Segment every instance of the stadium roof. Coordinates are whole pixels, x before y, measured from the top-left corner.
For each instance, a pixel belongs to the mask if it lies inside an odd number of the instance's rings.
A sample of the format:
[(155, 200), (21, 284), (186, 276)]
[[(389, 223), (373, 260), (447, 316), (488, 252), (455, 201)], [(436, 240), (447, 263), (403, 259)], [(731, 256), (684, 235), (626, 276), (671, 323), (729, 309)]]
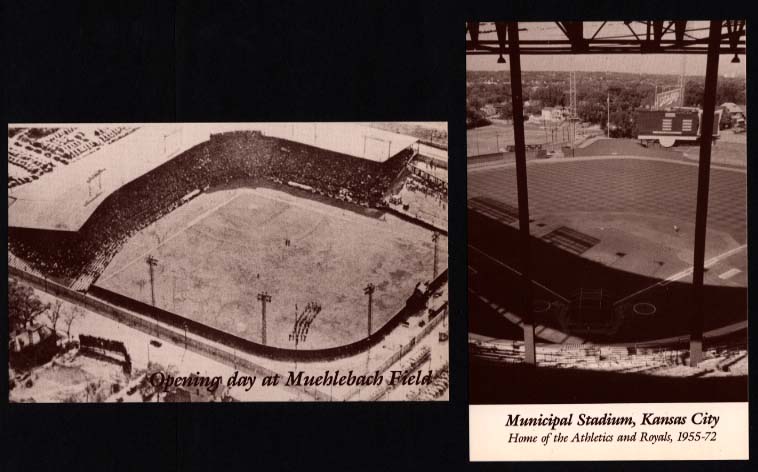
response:
[[(708, 49), (708, 22), (673, 20), (652, 20), (648, 21), (558, 21), (550, 23), (519, 22), (519, 51), (520, 55), (541, 54), (559, 55), (564, 54), (705, 54)], [(499, 55), (498, 62), (505, 63), (504, 55), (510, 52), (506, 22), (466, 22), (466, 55)], [(746, 54), (745, 35), (745, 21), (722, 21), (718, 50), (722, 54)]]
[[(296, 142), (343, 154), (379, 162), (385, 161), (416, 142), (414, 138), (353, 123), (275, 123), (271, 124), (251, 123), (192, 123), (178, 124), (165, 123), (161, 124), (129, 124), (139, 129), (129, 135), (65, 166), (56, 166), (52, 172), (43, 175), (37, 180), (9, 190), (8, 227), (66, 231), (78, 231), (106, 198), (122, 186), (149, 172), (199, 143), (209, 140), (212, 133), (240, 130), (258, 130), (265, 135)], [(33, 125), (23, 124), (10, 127), (106, 127), (108, 124), (55, 124)]]
[(257, 127), (266, 135), (296, 142), (338, 153), (379, 162), (384, 162), (418, 141), (417, 138), (407, 136), (355, 123), (274, 123), (272, 124), (251, 124), (250, 127)]
[(446, 162), (448, 162), (448, 153), (447, 151), (423, 144), (419, 144), (419, 153), (420, 155)]

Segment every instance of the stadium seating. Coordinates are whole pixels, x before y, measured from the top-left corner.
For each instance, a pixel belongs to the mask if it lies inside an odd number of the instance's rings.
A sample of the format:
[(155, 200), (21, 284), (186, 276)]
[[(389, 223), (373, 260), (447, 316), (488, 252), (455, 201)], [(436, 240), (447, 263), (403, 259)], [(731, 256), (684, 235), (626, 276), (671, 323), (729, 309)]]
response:
[[(583, 345), (538, 345), (536, 352), (538, 366), (547, 367), (625, 373), (637, 373), (664, 376), (686, 377), (693, 376), (715, 376), (736, 373), (747, 372), (747, 347), (745, 341), (730, 341), (712, 344), (704, 350), (704, 361), (696, 367), (689, 367), (688, 362), (689, 353), (687, 349), (671, 346), (650, 347)], [(501, 340), (496, 342), (470, 342), (469, 347), (471, 355), (481, 359), (497, 362), (519, 363), (524, 361), (524, 347), (522, 342)]]
[[(125, 185), (106, 199), (78, 232), (64, 232), (9, 228), (9, 251), (35, 270), (53, 277), (77, 290), (86, 290), (99, 276), (113, 257), (131, 236), (188, 201), (187, 195), (195, 195), (208, 188), (253, 179), (265, 179), (281, 184), (292, 182), (309, 187), (318, 194), (368, 207), (381, 205), (390, 185), (398, 176), (412, 155), (412, 150), (407, 149), (383, 163), (356, 158), (269, 137), (250, 130), (212, 135), (210, 141), (197, 145), (147, 174)], [(49, 142), (62, 146), (80, 136), (67, 127), (44, 137)], [(124, 130), (93, 130), (90, 137), (106, 141), (120, 135)], [(91, 147), (70, 147), (72, 157), (75, 149), (87, 150)]]

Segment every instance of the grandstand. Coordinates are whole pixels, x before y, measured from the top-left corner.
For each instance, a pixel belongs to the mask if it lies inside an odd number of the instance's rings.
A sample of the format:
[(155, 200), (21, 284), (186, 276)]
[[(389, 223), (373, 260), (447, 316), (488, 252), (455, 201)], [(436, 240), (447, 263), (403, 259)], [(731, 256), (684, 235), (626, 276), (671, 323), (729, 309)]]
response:
[[(368, 160), (315, 148), (295, 142), (266, 137), (260, 132), (246, 131), (215, 134), (210, 140), (211, 125), (180, 126), (174, 125), (154, 125), (142, 127), (120, 142), (66, 168), (58, 170), (43, 179), (19, 188), (10, 195), (14, 202), (9, 211), (10, 245), (13, 252), (44, 272), (71, 282), (86, 272), (97, 272), (119, 244), (135, 232), (182, 203), (182, 198), (193, 192), (241, 178), (265, 178), (277, 183), (295, 182), (314, 188), (317, 193), (367, 206), (380, 203), (388, 186), (413, 153), (412, 149), (399, 150), (389, 159)], [(282, 129), (268, 126), (268, 133), (283, 133)], [(172, 143), (166, 139), (171, 135), (180, 135)], [(59, 249), (60, 242), (66, 242), (64, 252)], [(222, 130), (230, 125), (217, 125)]]
[[(28, 165), (32, 176), (9, 181), (9, 194), (17, 200), (17, 206), (9, 214), (9, 227), (70, 231), (78, 231), (104, 200), (123, 186), (196, 146), (209, 141), (211, 135), (240, 130), (258, 131), (266, 136), (297, 144), (302, 144), (334, 154), (362, 159), (365, 170), (375, 170), (371, 163), (383, 163), (403, 152), (407, 152), (417, 139), (350, 123), (198, 124), (137, 124), (130, 126), (79, 125), (75, 128), (65, 126), (45, 128), (21, 125), (9, 129), (9, 175), (18, 168), (15, 148), (28, 142), (39, 145), (41, 149), (59, 153), (65, 166), (56, 166), (53, 159), (38, 157)], [(31, 142), (30, 134), (41, 138)], [(62, 143), (56, 140), (58, 136), (64, 136)], [(80, 143), (78, 147), (68, 143)]]
[[(708, 346), (704, 353), (706, 361), (695, 367), (689, 366), (687, 361), (689, 356), (688, 350), (681, 345), (654, 347), (638, 347), (634, 345), (590, 345), (538, 344), (537, 349), (537, 360), (541, 366), (548, 367), (583, 370), (633, 373), (674, 377), (705, 377), (732, 374), (747, 375), (747, 351), (744, 343), (731, 341), (715, 341)], [(521, 363), (524, 353), (524, 342), (508, 340), (494, 340), (475, 336), (470, 339), (469, 350), (471, 355), (478, 358), (495, 362)]]
[[(33, 182), (15, 187), (9, 200), (9, 264), (86, 293), (96, 283), (99, 289), (146, 303), (144, 257), (133, 257), (144, 251), (155, 254), (162, 261), (156, 272), (160, 278), (155, 285), (161, 292), (152, 305), (254, 342), (261, 342), (258, 319), (249, 324), (250, 314), (260, 309), (247, 291), (259, 281), (276, 299), (269, 312), (269, 344), (290, 348), (285, 335), (292, 328), (289, 318), (295, 306), (325, 305), (307, 337), (310, 348), (333, 347), (365, 338), (365, 316), (354, 317), (355, 310), (366, 311), (362, 285), (349, 290), (351, 279), (363, 284), (376, 280), (377, 286), (374, 327), (376, 331), (400, 312), (418, 285), (431, 279), (433, 245), (430, 229), (384, 213), (387, 198), (417, 154), (416, 139), (358, 125), (338, 124), (248, 124), (136, 125), (130, 134)], [(194, 301), (202, 294), (210, 304), (239, 299), (239, 304), (218, 307), (229, 319), (208, 318), (205, 308)], [(173, 282), (178, 272), (186, 283), (197, 284), (183, 305), (175, 290), (187, 292), (188, 286)], [(446, 242), (443, 237), (439, 259), (440, 273), (447, 264)], [(280, 241), (285, 241), (292, 253), (272, 259), (271, 253), (281, 253)], [(213, 285), (226, 276), (230, 277), (224, 291)], [(248, 258), (249, 267), (239, 264), (241, 247)], [(310, 294), (319, 294), (324, 300), (304, 299)]]
[[(522, 404), (561, 403), (603, 403), (747, 401), (748, 383), (748, 361), (747, 346), (744, 339), (715, 339), (706, 343), (703, 352), (703, 360), (696, 366), (691, 366), (686, 338), (675, 344), (656, 347), (639, 347), (631, 345), (562, 345), (537, 343), (535, 352), (538, 369), (524, 364), (525, 347), (523, 342), (470, 336), (469, 340), (470, 376), (470, 397), (473, 404), (488, 404), (507, 402)], [(494, 379), (506, 379), (507, 387), (502, 383)]]

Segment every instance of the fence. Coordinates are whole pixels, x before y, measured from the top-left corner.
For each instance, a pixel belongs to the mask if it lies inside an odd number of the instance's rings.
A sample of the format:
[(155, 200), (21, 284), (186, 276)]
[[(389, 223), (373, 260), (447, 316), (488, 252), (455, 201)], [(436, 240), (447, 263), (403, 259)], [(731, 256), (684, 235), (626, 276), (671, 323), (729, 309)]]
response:
[[(409, 352), (410, 352), (417, 343), (426, 336), (444, 319), (448, 316), (447, 313), (435, 317), (424, 326), (419, 333), (414, 336), (408, 343), (403, 345), (375, 370), (377, 370), (382, 374)], [(345, 400), (348, 400), (358, 394), (361, 389), (362, 388), (358, 387), (345, 396)]]
[[(92, 291), (104, 295), (106, 299), (102, 300), (73, 290), (50, 280), (29, 273), (9, 265), (9, 274), (27, 281), (47, 292), (76, 303), (90, 310), (101, 314), (121, 323), (162, 339), (166, 339), (178, 345), (184, 344), (188, 349), (257, 375), (269, 376), (276, 373), (263, 367), (177, 331), (158, 324), (159, 321), (181, 328), (210, 340), (247, 353), (284, 360), (330, 360), (357, 354), (378, 343), (408, 315), (406, 306), (402, 309), (387, 323), (371, 336), (351, 344), (334, 348), (315, 350), (300, 350), (277, 348), (252, 342), (155, 307), (145, 304), (94, 286)], [(409, 345), (405, 346), (383, 365), (382, 372), (404, 355), (444, 317), (437, 316), (425, 326)], [(329, 396), (315, 389), (305, 387), (293, 388), (295, 390), (305, 391), (316, 399), (327, 400)], [(430, 287), (440, 287), (447, 278), (447, 269), (431, 282)], [(126, 304), (125, 310), (115, 306), (107, 297)], [(153, 321), (131, 313), (127, 308), (155, 319)]]
[[(430, 356), (430, 348), (424, 348), (416, 358), (412, 360), (409, 366), (403, 370), (402, 375), (403, 377), (411, 374), (415, 369), (426, 361)], [(390, 385), (389, 382), (380, 387), (370, 398), (370, 401), (376, 401), (385, 395), (391, 390), (397, 386), (395, 385)]]
[[(9, 267), (9, 274), (22, 279), (33, 284), (39, 288), (68, 301), (76, 303), (92, 311), (96, 312), (123, 324), (161, 339), (167, 340), (177, 345), (184, 345), (189, 350), (256, 375), (265, 376), (274, 376), (275, 372), (258, 365), (225, 350), (210, 345), (192, 337), (187, 337), (181, 333), (160, 325), (156, 321), (151, 321), (89, 296), (75, 291), (56, 283), (25, 272), (13, 267)], [(317, 400), (328, 400), (328, 396), (310, 387), (289, 387), (293, 391), (303, 391)]]

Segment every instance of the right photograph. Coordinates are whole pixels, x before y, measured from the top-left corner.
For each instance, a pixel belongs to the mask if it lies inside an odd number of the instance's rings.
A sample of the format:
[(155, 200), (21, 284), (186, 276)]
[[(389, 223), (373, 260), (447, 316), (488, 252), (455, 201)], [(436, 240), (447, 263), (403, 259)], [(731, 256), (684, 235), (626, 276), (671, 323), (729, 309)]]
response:
[(747, 205), (746, 26), (744, 21), (466, 22), (466, 79), (469, 356), (469, 398), (472, 405), (715, 402), (746, 402), (748, 398), (748, 264)]

